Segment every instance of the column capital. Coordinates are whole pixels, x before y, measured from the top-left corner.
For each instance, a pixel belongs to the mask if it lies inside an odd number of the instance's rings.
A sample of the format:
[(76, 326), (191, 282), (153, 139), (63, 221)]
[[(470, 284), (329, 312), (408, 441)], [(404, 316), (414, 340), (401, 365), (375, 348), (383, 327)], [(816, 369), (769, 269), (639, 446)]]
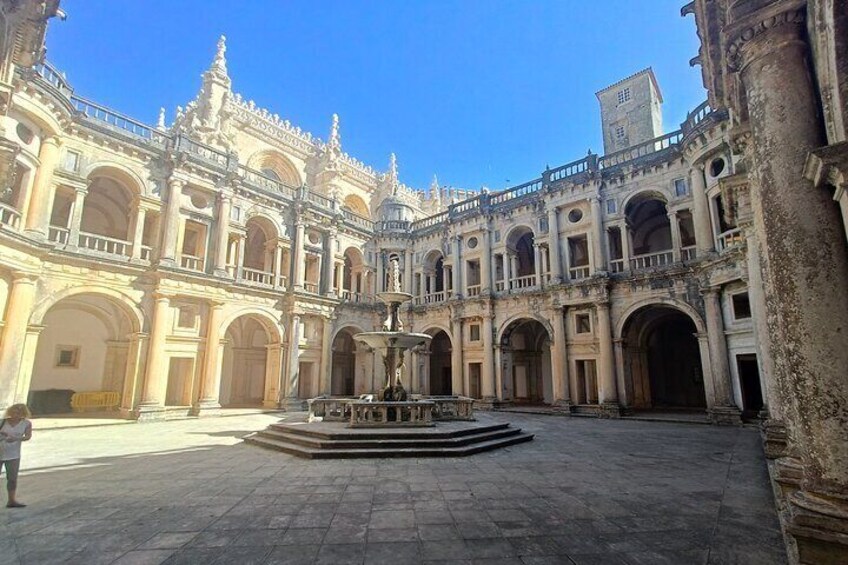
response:
[(12, 275), (13, 277), (13, 284), (35, 284), (39, 277), (37, 273), (28, 272), (24, 271), (13, 271)]
[(606, 300), (599, 300), (594, 302), (594, 307), (600, 311), (608, 311), (610, 308), (610, 304), (609, 300), (605, 299)]
[(168, 180), (168, 186), (174, 189), (180, 189), (187, 184), (187, 180), (179, 177), (172, 176)]
[(720, 293), (721, 289), (721, 285), (712, 285), (704, 287), (700, 288), (700, 294), (707, 296), (707, 295), (716, 296)]
[(156, 302), (168, 302), (176, 296), (171, 293), (167, 293), (159, 291), (155, 291), (153, 294), (153, 300)]
[(42, 145), (52, 145), (58, 148), (62, 146), (64, 142), (60, 137), (55, 135), (50, 136), (46, 137), (41, 140)]
[[(733, 22), (724, 30), (728, 66), (734, 71), (739, 71), (752, 62), (765, 55), (782, 48), (789, 42), (800, 41), (805, 30), (806, 12), (806, 0), (777, 0)], [(733, 7), (729, 17), (733, 18)]]
[(213, 309), (218, 310), (222, 309), (225, 303), (223, 301), (215, 299), (207, 299), (207, 304), (210, 309)]

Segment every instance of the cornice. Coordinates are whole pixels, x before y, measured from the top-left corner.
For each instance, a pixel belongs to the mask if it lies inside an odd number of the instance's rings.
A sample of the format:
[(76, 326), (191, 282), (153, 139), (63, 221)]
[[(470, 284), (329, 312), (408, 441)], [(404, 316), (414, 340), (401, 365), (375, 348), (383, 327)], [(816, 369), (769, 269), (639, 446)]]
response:
[(725, 39), (727, 65), (731, 71), (739, 71), (752, 61), (764, 54), (779, 48), (783, 44), (774, 37), (778, 33), (786, 34), (786, 40), (801, 39), (806, 21), (806, 0), (781, 0), (770, 4), (729, 24), (723, 32)]

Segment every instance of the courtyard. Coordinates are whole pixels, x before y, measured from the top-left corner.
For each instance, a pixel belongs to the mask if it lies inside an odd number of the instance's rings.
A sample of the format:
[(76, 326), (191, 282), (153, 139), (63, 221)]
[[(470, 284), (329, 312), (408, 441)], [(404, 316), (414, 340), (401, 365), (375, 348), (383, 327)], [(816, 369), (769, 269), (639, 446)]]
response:
[(243, 444), (240, 437), (290, 415), (252, 414), (214, 418), (40, 430), (36, 419), (33, 440), (24, 446), (20, 496), (28, 508), (0, 511), (0, 564), (317, 563), (371, 563), (660, 564), (664, 563), (773, 565), (787, 562), (758, 431), (748, 427), (722, 427), (676, 423), (565, 418), (527, 414), (480, 413), (480, 421), (509, 422), (537, 435), (533, 442), (461, 459), (309, 461)]

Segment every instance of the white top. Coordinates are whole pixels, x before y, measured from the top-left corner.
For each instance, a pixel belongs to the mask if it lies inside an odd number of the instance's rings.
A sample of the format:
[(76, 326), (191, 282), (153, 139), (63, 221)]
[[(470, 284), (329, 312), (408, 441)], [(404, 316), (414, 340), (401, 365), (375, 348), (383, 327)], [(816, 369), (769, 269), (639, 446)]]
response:
[[(4, 461), (9, 460), (20, 459), (21, 455), (21, 439), (25, 434), (29, 424), (28, 420), (24, 418), (19, 421), (17, 425), (12, 426), (7, 419), (0, 430), (0, 440), (4, 441), (3, 445), (2, 454), (0, 454), (0, 460)], [(16, 440), (9, 442), (5, 441), (10, 437)]]

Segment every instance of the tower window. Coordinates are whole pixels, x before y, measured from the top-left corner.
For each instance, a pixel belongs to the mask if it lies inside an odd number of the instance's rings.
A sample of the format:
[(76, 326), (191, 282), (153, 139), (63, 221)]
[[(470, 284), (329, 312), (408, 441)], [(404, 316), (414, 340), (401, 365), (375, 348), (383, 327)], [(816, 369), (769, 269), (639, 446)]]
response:
[(631, 98), (631, 92), (629, 87), (619, 90), (617, 96), (619, 105), (629, 101)]
[(615, 129), (615, 134), (616, 140), (621, 141), (625, 140), (626, 131), (625, 133), (625, 128), (622, 126), (616, 126)]
[(612, 199), (606, 201), (606, 206), (608, 215), (609, 214), (614, 214), (616, 211), (616, 201)]
[(686, 183), (685, 179), (677, 179), (674, 181), (675, 195), (679, 197), (685, 196), (688, 192)]
[(734, 319), (738, 320), (751, 318), (751, 310), (749, 297), (747, 292), (735, 294), (732, 295), (732, 303)]

